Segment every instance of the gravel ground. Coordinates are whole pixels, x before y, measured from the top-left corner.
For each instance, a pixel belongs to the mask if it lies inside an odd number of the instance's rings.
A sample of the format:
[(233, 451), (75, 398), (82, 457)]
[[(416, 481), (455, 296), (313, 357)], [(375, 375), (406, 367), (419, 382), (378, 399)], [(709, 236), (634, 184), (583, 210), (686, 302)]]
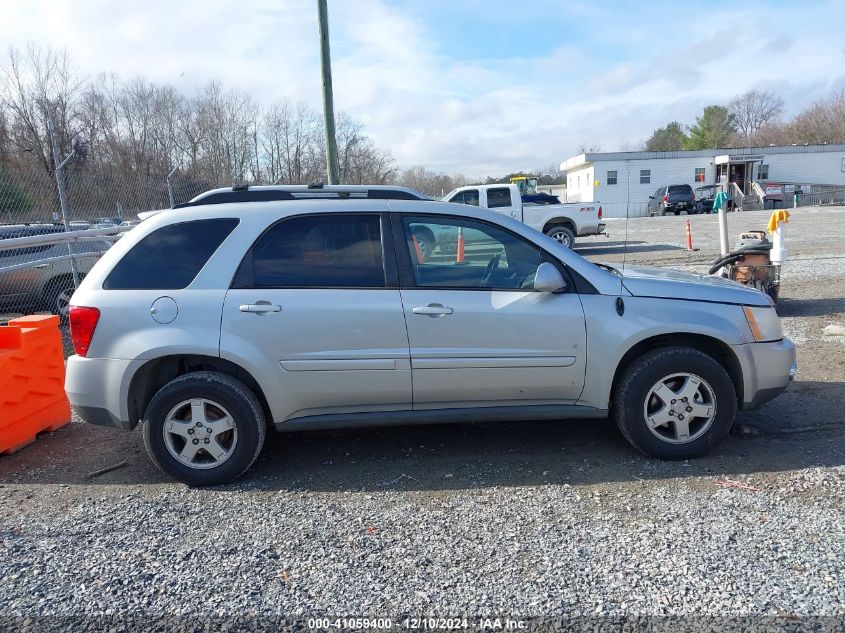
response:
[[(478, 628), (477, 617), (557, 616), (612, 629), (624, 618), (653, 615), (671, 631), (703, 623), (729, 627), (741, 615), (772, 630), (841, 630), (845, 625), (845, 419), (845, 340), (822, 334), (826, 324), (845, 324), (845, 209), (808, 209), (797, 212), (790, 223), (792, 262), (785, 267), (780, 310), (787, 333), (799, 344), (800, 379), (785, 394), (756, 413), (741, 414), (734, 434), (707, 457), (686, 462), (661, 462), (640, 456), (625, 443), (609, 421), (467, 425), (270, 436), (261, 460), (238, 484), (214, 489), (192, 489), (167, 481), (147, 462), (139, 436), (74, 423), (14, 455), (0, 458), (0, 628), (122, 628), (127, 616), (152, 618), (157, 625), (198, 630), (259, 627), (262, 616), (291, 618), (268, 628), (324, 615), (390, 617), (398, 629), (402, 615), (470, 616), (469, 628)], [(631, 220), (627, 262), (702, 270), (718, 248), (714, 217), (691, 217), (698, 253), (682, 250), (684, 216)], [(621, 261), (623, 222), (610, 222), (611, 238), (582, 239), (579, 251), (595, 260)], [(767, 213), (731, 214), (731, 232), (764, 226)], [(89, 473), (125, 460), (126, 466), (94, 478)], [(220, 618), (200, 624), (199, 615)]]

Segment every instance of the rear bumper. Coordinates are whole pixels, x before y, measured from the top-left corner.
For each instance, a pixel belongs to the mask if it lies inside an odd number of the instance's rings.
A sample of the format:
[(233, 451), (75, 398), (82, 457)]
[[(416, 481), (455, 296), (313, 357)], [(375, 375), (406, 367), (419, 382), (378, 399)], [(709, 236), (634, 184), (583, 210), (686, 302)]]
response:
[(598, 223), (597, 225), (587, 226), (583, 227), (576, 235), (580, 237), (585, 236), (599, 235), (604, 233), (606, 227), (606, 223)]
[(796, 350), (795, 345), (787, 338), (780, 341), (768, 343), (752, 343), (733, 347), (742, 366), (744, 385), (742, 403), (742, 410), (748, 410), (756, 408), (771, 400), (785, 390), (790, 381), (794, 379), (797, 369)]
[(80, 418), (87, 423), (98, 426), (109, 427), (127, 430), (131, 430), (135, 427), (127, 421), (121, 420), (116, 417), (106, 408), (72, 405), (73, 412)]
[(65, 390), (74, 412), (85, 421), (92, 424), (130, 430), (137, 425), (137, 420), (131, 421), (128, 414), (128, 399), (129, 383), (136, 370), (145, 361), (135, 361), (115, 359), (85, 358), (73, 354), (67, 361), (65, 383)]

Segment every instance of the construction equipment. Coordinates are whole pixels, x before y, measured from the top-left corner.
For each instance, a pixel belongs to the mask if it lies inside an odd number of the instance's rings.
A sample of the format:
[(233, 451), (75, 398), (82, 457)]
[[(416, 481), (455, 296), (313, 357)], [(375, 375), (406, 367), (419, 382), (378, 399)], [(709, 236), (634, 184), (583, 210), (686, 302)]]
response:
[(539, 178), (530, 176), (516, 176), (510, 178), (510, 183), (516, 185), (520, 193), (523, 203), (532, 204), (548, 205), (553, 204), (560, 204), (559, 198), (548, 193), (542, 192), (538, 192), (537, 188), (539, 183)]
[(510, 183), (517, 185), (521, 195), (530, 194), (536, 194), (539, 181), (538, 177), (522, 176), (510, 177)]
[(740, 234), (735, 250), (717, 259), (709, 270), (709, 274), (716, 274), (720, 269), (722, 276), (757, 289), (765, 293), (776, 303), (779, 294), (781, 275), (781, 265), (772, 263), (771, 258), (772, 244), (768, 239), (765, 231), (748, 231)]

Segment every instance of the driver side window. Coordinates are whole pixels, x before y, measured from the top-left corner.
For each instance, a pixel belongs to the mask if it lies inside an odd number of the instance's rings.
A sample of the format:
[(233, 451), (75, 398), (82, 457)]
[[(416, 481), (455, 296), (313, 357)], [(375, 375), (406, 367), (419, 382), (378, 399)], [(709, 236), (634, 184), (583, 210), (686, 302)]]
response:
[(417, 287), (440, 287), (470, 289), (533, 290), (534, 275), (539, 265), (544, 261), (540, 250), (528, 241), (493, 225), (461, 218), (435, 217), (403, 217), (404, 234)]

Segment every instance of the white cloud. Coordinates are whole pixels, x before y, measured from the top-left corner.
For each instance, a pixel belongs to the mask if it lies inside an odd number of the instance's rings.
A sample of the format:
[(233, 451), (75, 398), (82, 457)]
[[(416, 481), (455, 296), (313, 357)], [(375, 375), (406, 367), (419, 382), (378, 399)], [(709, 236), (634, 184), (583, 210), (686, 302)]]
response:
[[(454, 59), (439, 36), (437, 24), (427, 22), (423, 6), (412, 3), (389, 4), (381, 0), (330, 1), (331, 32), (336, 107), (364, 121), (371, 136), (403, 165), (422, 164), (439, 169), (485, 175), (560, 163), (584, 141), (612, 151), (623, 142), (638, 142), (671, 119), (691, 122), (702, 107), (758, 86), (780, 92), (794, 112), (845, 83), (845, 54), (833, 20), (819, 19), (819, 11), (836, 16), (835, 4), (813, 11), (804, 6), (712, 11), (705, 21), (691, 9), (674, 17), (680, 30), (665, 42), (650, 30), (652, 15), (585, 4), (567, 6), (568, 17), (587, 21), (595, 31), (576, 41), (561, 42), (543, 55), (497, 59)], [(79, 67), (88, 74), (108, 71), (169, 83), (189, 94), (212, 78), (248, 91), (265, 104), (284, 97), (320, 106), (316, 13), (314, 1), (224, 0), (149, 1), (132, 4), (95, 0), (56, 3), (45, 0), (4, 0), (0, 40), (22, 48), (29, 41), (67, 50)], [(553, 10), (557, 3), (539, 2), (535, 11), (525, 9), (538, 20)], [(507, 11), (500, 19), (515, 19), (520, 12)], [(477, 3), (477, 11), (489, 11), (487, 3)]]

